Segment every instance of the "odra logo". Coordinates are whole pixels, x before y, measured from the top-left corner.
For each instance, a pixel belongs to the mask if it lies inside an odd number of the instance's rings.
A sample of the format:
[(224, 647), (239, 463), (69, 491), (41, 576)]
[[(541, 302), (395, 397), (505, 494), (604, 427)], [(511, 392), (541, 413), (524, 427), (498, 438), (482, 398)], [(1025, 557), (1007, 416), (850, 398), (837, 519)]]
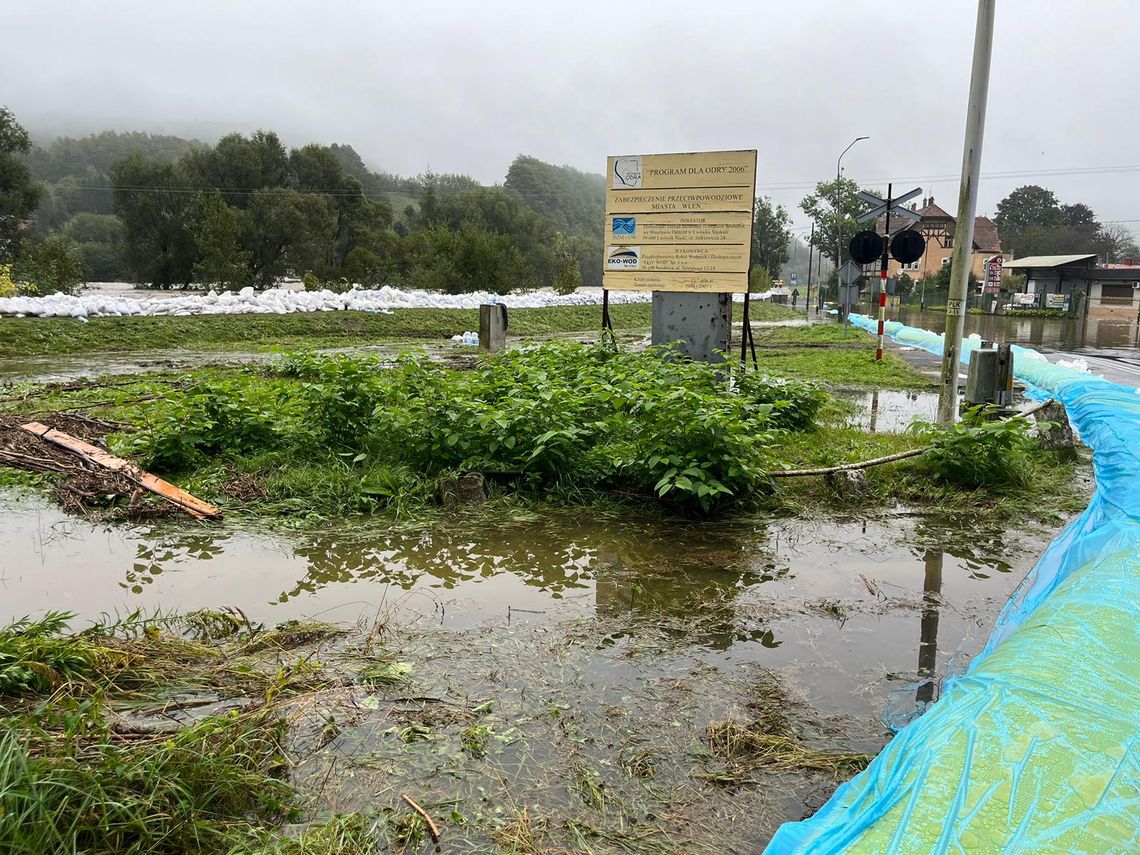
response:
[(607, 250), (606, 267), (610, 270), (639, 270), (640, 246), (612, 246)]
[(612, 185), (614, 189), (640, 189), (642, 185), (642, 156), (633, 157), (616, 157), (614, 163), (614, 172)]

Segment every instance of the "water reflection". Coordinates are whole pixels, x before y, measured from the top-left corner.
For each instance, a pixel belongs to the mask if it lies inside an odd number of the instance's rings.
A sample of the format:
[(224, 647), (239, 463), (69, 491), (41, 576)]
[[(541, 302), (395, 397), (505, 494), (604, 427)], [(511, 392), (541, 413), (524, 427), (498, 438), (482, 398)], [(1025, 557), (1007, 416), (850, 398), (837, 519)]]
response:
[(145, 539), (135, 544), (135, 560), (119, 584), (133, 593), (141, 593), (144, 585), (151, 584), (163, 571), (165, 565), (188, 561), (203, 561), (215, 558), (223, 554), (229, 535), (205, 530), (157, 534), (154, 539)]
[[(965, 335), (977, 334), (986, 340), (1079, 352), (1097, 349), (1101, 350), (1133, 352), (1140, 349), (1140, 322), (1134, 314), (1126, 316), (1091, 317), (1076, 319), (1027, 318), (1010, 315), (967, 315), (965, 319)], [(924, 311), (904, 307), (892, 318), (905, 324), (941, 333), (945, 328), (945, 316), (944, 312)]]
[(924, 575), (919, 647), (918, 652), (918, 675), (927, 679), (919, 685), (916, 691), (916, 701), (924, 706), (934, 700), (935, 681), (934, 676), (937, 670), (939, 609), (942, 584), (943, 562), (944, 552), (929, 549), (924, 556)]
[(558, 540), (553, 543), (540, 532), (525, 536), (506, 530), (472, 541), (470, 532), (464, 534), (423, 532), (384, 534), (337, 532), (308, 535), (293, 550), (293, 554), (307, 563), (307, 573), (289, 590), (281, 592), (277, 600), (283, 603), (304, 593), (313, 593), (330, 584), (370, 580), (408, 590), (427, 577), (430, 585), (449, 591), (464, 583), (508, 572), (557, 599), (568, 590), (587, 588), (592, 580), (595, 550), (575, 541)]

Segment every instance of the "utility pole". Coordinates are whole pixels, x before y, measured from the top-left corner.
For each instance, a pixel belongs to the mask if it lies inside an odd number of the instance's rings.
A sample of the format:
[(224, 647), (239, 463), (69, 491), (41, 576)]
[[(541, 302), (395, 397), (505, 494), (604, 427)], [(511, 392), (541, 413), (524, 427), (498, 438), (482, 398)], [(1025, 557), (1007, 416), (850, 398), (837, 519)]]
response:
[(805, 313), (810, 317), (811, 305), (812, 270), (813, 260), (815, 224), (813, 220), (808, 245), (808, 274), (805, 298)]
[(996, 0), (979, 0), (966, 124), (962, 171), (951, 267), (951, 280), (946, 310), (946, 324), (944, 338), (944, 350), (938, 411), (938, 421), (944, 424), (953, 424), (957, 414), (957, 387), (973, 238), (990, 70)]
[(857, 142), (869, 139), (869, 136), (860, 136), (851, 142), (841, 153), (837, 160), (837, 173), (835, 191), (835, 209), (837, 234), (836, 235), (836, 246), (835, 267), (838, 288), (838, 270), (842, 262), (843, 219), (841, 211), (841, 190), (840, 186), (841, 174), (841, 162), (843, 157)]

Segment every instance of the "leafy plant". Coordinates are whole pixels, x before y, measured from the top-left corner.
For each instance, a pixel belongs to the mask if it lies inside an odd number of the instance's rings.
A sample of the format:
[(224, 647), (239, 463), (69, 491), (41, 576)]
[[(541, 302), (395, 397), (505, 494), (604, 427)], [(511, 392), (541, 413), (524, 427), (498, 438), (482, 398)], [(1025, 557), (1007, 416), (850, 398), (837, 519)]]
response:
[(187, 470), (205, 455), (224, 453), (237, 454), (259, 450), (273, 446), (279, 437), (271, 402), (254, 394), (248, 386), (226, 383), (200, 383), (181, 393), (171, 393), (155, 411), (155, 420), (149, 429), (131, 437), (124, 442), (128, 451), (143, 458), (143, 465), (160, 471), (175, 472)]
[(966, 488), (991, 488), (1002, 490), (1024, 486), (1032, 471), (1028, 457), (1033, 444), (1029, 433), (1031, 425), (1029, 419), (1019, 416), (1003, 419), (993, 419), (987, 407), (977, 406), (966, 410), (958, 423), (949, 427), (938, 425), (921, 425), (916, 429), (932, 446), (922, 459), (938, 478)]
[(774, 425), (785, 430), (802, 431), (811, 429), (820, 410), (828, 399), (827, 393), (814, 383), (788, 379), (753, 372), (743, 374), (737, 378), (736, 387), (741, 395), (758, 404), (769, 404), (772, 408), (768, 415)]

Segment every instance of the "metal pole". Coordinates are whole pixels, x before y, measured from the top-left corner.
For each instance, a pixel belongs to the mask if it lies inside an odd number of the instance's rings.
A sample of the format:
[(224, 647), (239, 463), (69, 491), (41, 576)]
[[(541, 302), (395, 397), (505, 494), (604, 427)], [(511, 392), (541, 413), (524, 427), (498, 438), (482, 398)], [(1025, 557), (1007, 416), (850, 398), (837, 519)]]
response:
[(814, 221), (813, 221), (809, 238), (808, 269), (808, 275), (805, 299), (805, 314), (810, 316), (811, 304), (812, 271), (814, 244)]
[(843, 221), (840, 202), (841, 196), (840, 187), (842, 158), (857, 142), (868, 139), (868, 136), (860, 136), (851, 142), (841, 153), (837, 161), (837, 172), (835, 192), (835, 208), (837, 235), (835, 266), (836, 280), (838, 289), (838, 270), (842, 262), (841, 255), (843, 228)]
[(950, 425), (956, 420), (957, 388), (973, 237), (990, 70), (996, 0), (979, 0), (964, 144), (963, 162), (951, 268), (951, 280), (946, 309), (946, 327), (938, 415), (939, 422)]
[(886, 201), (886, 213), (885, 230), (880, 270), (880, 282), (877, 335), (878, 339), (876, 354), (876, 361), (881, 361), (883, 357), (885, 324), (886, 291), (887, 287), (890, 233), (890, 222), (893, 185), (889, 183)]

